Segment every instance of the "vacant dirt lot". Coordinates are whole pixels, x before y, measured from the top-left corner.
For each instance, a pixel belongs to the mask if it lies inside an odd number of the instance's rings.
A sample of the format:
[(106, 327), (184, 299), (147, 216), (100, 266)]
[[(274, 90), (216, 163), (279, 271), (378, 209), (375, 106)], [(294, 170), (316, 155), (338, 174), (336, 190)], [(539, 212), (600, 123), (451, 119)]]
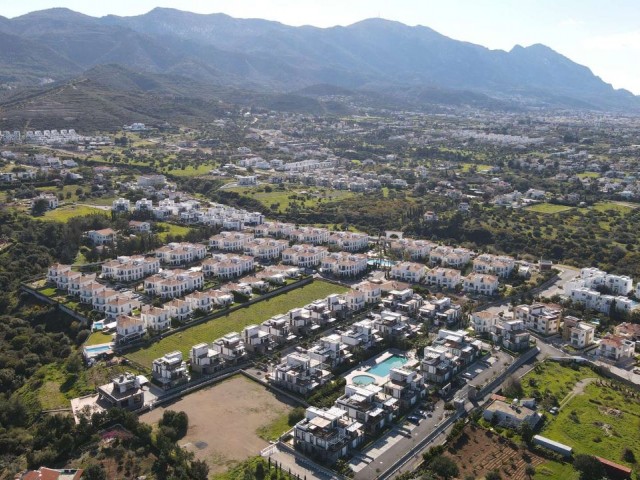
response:
[(527, 464), (538, 465), (544, 462), (544, 459), (520, 448), (509, 440), (480, 427), (466, 426), (460, 438), (447, 453), (458, 465), (460, 469), (460, 478), (465, 478), (468, 474), (478, 478), (483, 478), (489, 471), (498, 470), (502, 477), (512, 480), (528, 480), (525, 470)]
[(196, 457), (207, 461), (213, 473), (221, 472), (234, 463), (258, 454), (261, 449), (267, 446), (267, 442), (258, 437), (256, 430), (261, 427), (270, 424), (294, 407), (278, 397), (259, 384), (241, 375), (237, 375), (214, 386), (189, 395), (169, 405), (154, 410), (141, 416), (141, 420), (149, 424), (157, 423), (165, 409), (186, 412), (189, 418), (189, 429), (187, 434), (179, 443), (195, 453)]

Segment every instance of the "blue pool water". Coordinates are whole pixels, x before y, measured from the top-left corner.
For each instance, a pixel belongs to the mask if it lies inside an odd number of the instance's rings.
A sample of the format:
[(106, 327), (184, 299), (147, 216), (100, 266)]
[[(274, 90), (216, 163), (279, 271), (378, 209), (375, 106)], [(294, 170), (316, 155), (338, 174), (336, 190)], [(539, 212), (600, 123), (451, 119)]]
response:
[(397, 262), (390, 261), (390, 260), (373, 259), (367, 261), (367, 264), (371, 266), (382, 267), (390, 267), (394, 266)]
[(374, 383), (375, 380), (373, 376), (367, 375), (357, 375), (352, 378), (353, 383), (357, 385), (368, 385)]
[(111, 344), (107, 344), (103, 345), (85, 347), (84, 349), (88, 356), (95, 356), (99, 354), (104, 353), (111, 350)]
[(371, 373), (381, 377), (385, 377), (389, 375), (389, 373), (392, 368), (401, 367), (408, 362), (407, 358), (395, 355), (392, 356), (368, 370)]
[(102, 321), (97, 321), (93, 323), (92, 327), (94, 331), (99, 331), (103, 329), (104, 327), (104, 322)]

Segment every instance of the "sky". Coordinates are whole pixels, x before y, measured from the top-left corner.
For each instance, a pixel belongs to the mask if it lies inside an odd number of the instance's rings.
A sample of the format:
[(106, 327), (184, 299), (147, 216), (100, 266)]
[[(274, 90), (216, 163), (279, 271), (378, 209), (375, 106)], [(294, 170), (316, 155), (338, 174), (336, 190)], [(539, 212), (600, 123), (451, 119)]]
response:
[(640, 96), (640, 0), (350, 0), (111, 0), (107, 2), (92, 0), (0, 0), (0, 15), (11, 18), (33, 11), (56, 7), (64, 7), (93, 16), (116, 15), (126, 16), (143, 14), (156, 7), (168, 7), (200, 13), (222, 13), (241, 18), (261, 18), (278, 21), (290, 25), (312, 25), (320, 27), (343, 26), (368, 18), (377, 17), (399, 21), (406, 24), (427, 26), (449, 37), (482, 45), (494, 49), (510, 50), (514, 45), (528, 46), (537, 43), (545, 44), (576, 62), (589, 67), (597, 75), (616, 88), (625, 88)]

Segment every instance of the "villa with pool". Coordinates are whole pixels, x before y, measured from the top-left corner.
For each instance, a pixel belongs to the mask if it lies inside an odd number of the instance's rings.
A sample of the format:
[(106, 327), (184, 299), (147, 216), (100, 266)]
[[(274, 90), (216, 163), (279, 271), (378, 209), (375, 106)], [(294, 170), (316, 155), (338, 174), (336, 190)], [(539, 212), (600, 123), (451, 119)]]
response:
[(383, 393), (396, 400), (399, 404), (399, 408), (403, 410), (417, 404), (418, 401), (426, 396), (426, 390), (424, 378), (419, 371), (419, 361), (406, 353), (395, 350), (389, 350), (364, 363), (345, 376), (348, 385), (354, 385), (362, 387), (372, 385), (379, 387)]

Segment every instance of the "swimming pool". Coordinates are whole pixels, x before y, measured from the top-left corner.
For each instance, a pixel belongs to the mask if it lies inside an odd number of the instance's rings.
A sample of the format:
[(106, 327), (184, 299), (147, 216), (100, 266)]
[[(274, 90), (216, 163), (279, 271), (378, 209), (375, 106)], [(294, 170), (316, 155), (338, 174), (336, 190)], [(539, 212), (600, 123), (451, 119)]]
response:
[(104, 344), (102, 345), (98, 345), (94, 346), (84, 347), (85, 354), (89, 357), (93, 357), (98, 355), (104, 353), (108, 352), (112, 350), (112, 345), (110, 344)]
[(360, 385), (368, 385), (374, 383), (375, 381), (374, 377), (373, 377), (369, 375), (357, 375), (352, 378), (352, 380), (353, 384)]
[(392, 355), (392, 356), (381, 362), (376, 365), (368, 370), (368, 372), (381, 377), (385, 377), (389, 375), (389, 373), (392, 368), (401, 367), (408, 362), (408, 359), (404, 357), (396, 355)]
[(394, 266), (397, 262), (392, 261), (384, 259), (383, 260), (379, 259), (372, 259), (367, 261), (367, 264), (371, 266), (382, 267), (390, 267)]
[(99, 331), (103, 330), (104, 326), (104, 321), (100, 320), (102, 321), (99, 321), (93, 322), (92, 329), (95, 331)]

